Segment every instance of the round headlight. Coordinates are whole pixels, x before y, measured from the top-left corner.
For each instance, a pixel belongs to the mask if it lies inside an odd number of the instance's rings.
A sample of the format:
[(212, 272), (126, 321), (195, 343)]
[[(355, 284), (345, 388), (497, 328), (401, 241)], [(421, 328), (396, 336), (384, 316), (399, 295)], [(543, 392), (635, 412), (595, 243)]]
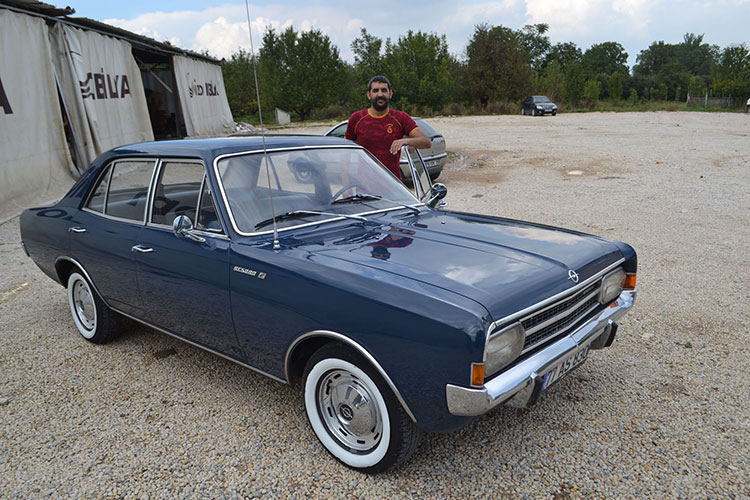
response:
[(606, 275), (602, 279), (599, 300), (601, 304), (606, 304), (610, 303), (617, 298), (623, 289), (622, 284), (625, 277), (625, 272), (620, 268)]
[(505, 328), (492, 333), (490, 336), (485, 349), (485, 371), (488, 376), (493, 374), (505, 367), (517, 358), (522, 351), (525, 339), (525, 331), (523, 327), (520, 323), (515, 323)]

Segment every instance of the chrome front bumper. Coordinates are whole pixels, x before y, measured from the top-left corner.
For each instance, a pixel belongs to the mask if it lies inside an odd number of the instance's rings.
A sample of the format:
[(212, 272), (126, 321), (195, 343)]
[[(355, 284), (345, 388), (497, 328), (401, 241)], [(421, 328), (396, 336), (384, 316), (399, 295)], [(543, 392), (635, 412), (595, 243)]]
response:
[(470, 388), (446, 384), (447, 405), (450, 413), (457, 416), (478, 416), (503, 403), (516, 407), (527, 407), (535, 403), (541, 393), (543, 382), (543, 376), (559, 363), (588, 346), (592, 349), (599, 349), (609, 346), (613, 339), (617, 326), (614, 322), (632, 307), (637, 291), (623, 291), (613, 306), (604, 310), (600, 314), (568, 335), (488, 381), (480, 388)]

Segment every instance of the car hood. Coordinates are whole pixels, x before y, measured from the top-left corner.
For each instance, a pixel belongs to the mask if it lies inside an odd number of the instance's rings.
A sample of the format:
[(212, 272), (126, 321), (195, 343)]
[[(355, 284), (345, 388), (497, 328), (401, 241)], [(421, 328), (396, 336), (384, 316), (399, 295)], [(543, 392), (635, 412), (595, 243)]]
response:
[(580, 282), (623, 258), (614, 241), (581, 233), (513, 220), (443, 211), (429, 211), (419, 215), (393, 215), (370, 219), (370, 223), (347, 225), (321, 234), (320, 230), (295, 234), (295, 246), (340, 260), (420, 281), (464, 296), (482, 304), (496, 320), (575, 286), (569, 275), (570, 270), (576, 271)]

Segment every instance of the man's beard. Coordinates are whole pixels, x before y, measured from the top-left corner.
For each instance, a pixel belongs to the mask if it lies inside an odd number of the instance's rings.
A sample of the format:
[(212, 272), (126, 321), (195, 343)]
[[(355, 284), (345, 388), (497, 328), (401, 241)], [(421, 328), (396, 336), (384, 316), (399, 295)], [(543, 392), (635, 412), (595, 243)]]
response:
[[(377, 111), (382, 111), (386, 110), (389, 106), (390, 102), (390, 99), (386, 97), (377, 97), (379, 98), (371, 99), (371, 104), (373, 108)], [(382, 99), (382, 100), (383, 101), (379, 102), (378, 101)]]

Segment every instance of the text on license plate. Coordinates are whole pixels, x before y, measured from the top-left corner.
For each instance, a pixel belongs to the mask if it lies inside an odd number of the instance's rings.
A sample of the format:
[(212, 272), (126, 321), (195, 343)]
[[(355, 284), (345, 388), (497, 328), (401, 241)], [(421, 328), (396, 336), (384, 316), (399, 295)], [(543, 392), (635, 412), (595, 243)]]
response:
[(585, 361), (589, 350), (588, 344), (586, 347), (569, 357), (549, 371), (544, 377), (544, 381), (542, 390), (544, 390), (551, 385), (560, 379), (573, 369)]
[(431, 160), (433, 161), (429, 161), (425, 162), (427, 167), (433, 167), (437, 165), (438, 165), (439, 161), (437, 160)]

